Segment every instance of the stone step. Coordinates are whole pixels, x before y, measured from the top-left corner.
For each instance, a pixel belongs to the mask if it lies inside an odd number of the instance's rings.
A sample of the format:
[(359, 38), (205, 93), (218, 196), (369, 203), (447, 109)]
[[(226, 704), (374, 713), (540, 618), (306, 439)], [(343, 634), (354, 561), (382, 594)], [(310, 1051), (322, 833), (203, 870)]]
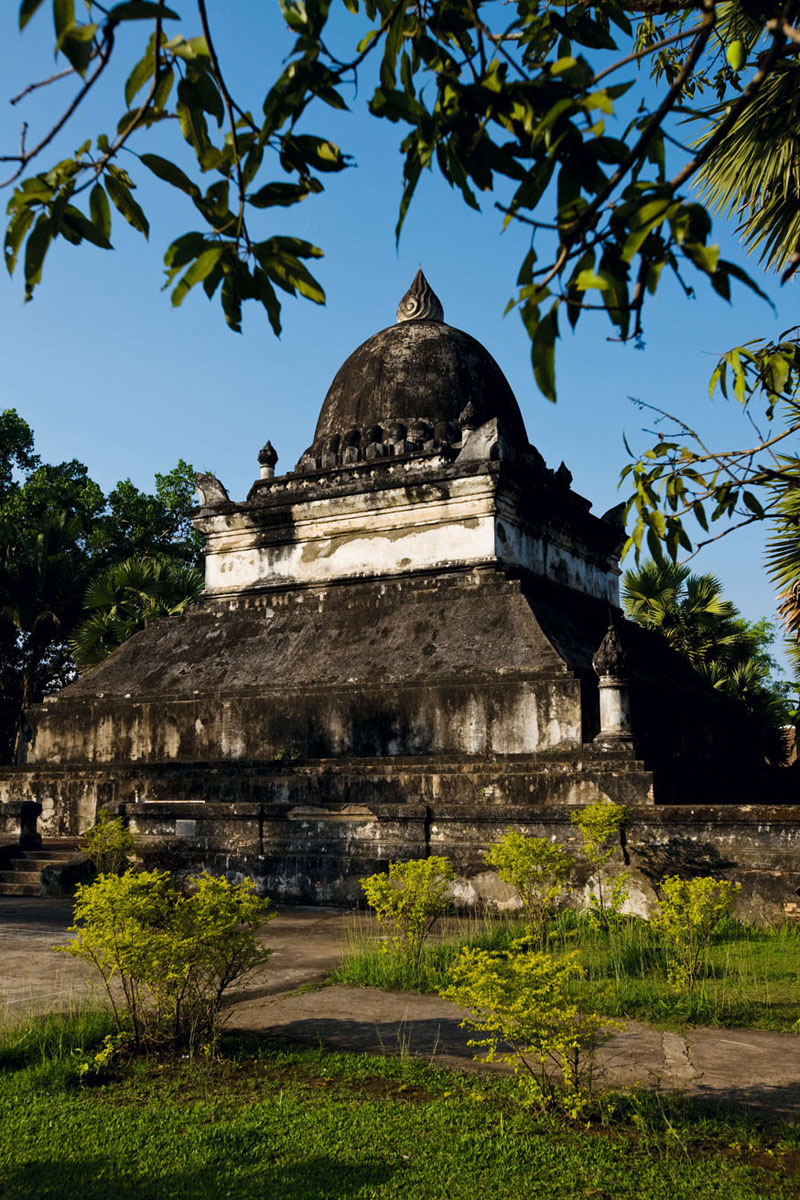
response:
[(0, 885), (7, 884), (18, 885), (27, 885), (36, 886), (37, 891), (41, 883), (41, 871), (36, 871), (1, 870), (0, 873)]
[(44, 858), (39, 855), (28, 857), (14, 857), (6, 860), (5, 870), (19, 873), (30, 872), (40, 873), (44, 869), (50, 867), (63, 867), (69, 865), (71, 859), (65, 856), (55, 856)]
[(0, 897), (5, 896), (16, 896), (37, 897), (41, 897), (41, 888), (39, 884), (0, 883)]
[(78, 847), (73, 848), (67, 847), (62, 849), (47, 849), (41, 848), (15, 851), (14, 858), (19, 861), (25, 861), (44, 865), (54, 863), (65, 863), (81, 852)]

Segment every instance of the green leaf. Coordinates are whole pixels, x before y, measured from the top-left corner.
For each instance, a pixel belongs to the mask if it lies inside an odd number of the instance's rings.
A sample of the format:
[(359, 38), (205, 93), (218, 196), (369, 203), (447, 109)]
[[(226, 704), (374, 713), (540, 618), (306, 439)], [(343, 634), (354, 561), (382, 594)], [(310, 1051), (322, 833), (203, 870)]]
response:
[(693, 514), (703, 530), (708, 533), (708, 521), (703, 504), (698, 500), (694, 502), (692, 508)]
[(265, 185), (247, 198), (249, 203), (256, 208), (265, 208), (273, 206), (287, 206), (297, 203), (306, 197), (310, 189), (304, 184), (297, 184), (278, 182), (273, 182)]
[(170, 94), (175, 78), (175, 73), (172, 67), (170, 66), (163, 70), (161, 74), (153, 95), (152, 107), (157, 110), (164, 109)]
[(765, 300), (772, 308), (775, 312), (775, 305), (764, 291), (758, 287), (754, 280), (740, 267), (736, 263), (726, 260), (720, 260), (719, 267), (725, 270), (727, 274), (741, 282), (761, 298)]
[(35, 217), (35, 212), (31, 207), (26, 205), (18, 210), (9, 225), (6, 233), (4, 246), (6, 265), (9, 275), (13, 274), (17, 260), (19, 248)]
[(708, 391), (709, 399), (713, 399), (714, 392), (720, 380), (722, 369), (722, 365), (718, 365), (713, 372), (709, 382), (709, 389)]
[(143, 211), (134, 199), (128, 186), (118, 176), (108, 175), (106, 179), (106, 187), (108, 194), (116, 208), (130, 225), (146, 237), (149, 233), (149, 224)]
[(636, 211), (631, 222), (631, 229), (622, 248), (622, 256), (625, 261), (631, 262), (648, 236), (651, 230), (670, 218), (680, 207), (680, 202), (671, 202), (663, 197), (646, 203)]
[(150, 20), (157, 18), (168, 19), (179, 19), (179, 14), (153, 0), (128, 0), (128, 2), (120, 3), (112, 7), (108, 13), (108, 20), (118, 21), (137, 20), (141, 19)]
[(576, 277), (573, 285), (577, 291), (585, 291), (591, 289), (598, 289), (602, 291), (607, 291), (614, 288), (614, 280), (609, 274), (603, 271), (597, 272), (591, 269), (584, 269), (579, 272)]
[(647, 530), (647, 545), (651, 556), (657, 563), (663, 561), (663, 547), (660, 539), (652, 527)]
[(171, 301), (173, 306), (179, 306), (192, 287), (207, 277), (218, 264), (225, 250), (224, 246), (218, 245), (209, 248), (199, 255), (192, 265), (182, 277), (172, 294)]
[(304, 163), (316, 170), (324, 172), (336, 172), (342, 170), (348, 165), (344, 155), (337, 145), (326, 139), (311, 135), (292, 135), (284, 140), (284, 152), (294, 157), (295, 155)]
[(245, 159), (242, 169), (242, 177), (245, 188), (249, 186), (255, 177), (259, 170), (263, 159), (264, 148), (260, 144), (256, 143), (248, 153)]
[(53, 15), (56, 38), (56, 50), (60, 49), (64, 38), (68, 32), (75, 24), (74, 0), (53, 0)]
[(532, 360), (535, 380), (543, 395), (552, 402), (556, 401), (555, 378), (555, 340), (558, 335), (557, 306), (555, 304), (537, 325), (532, 344)]
[(146, 153), (140, 155), (140, 161), (153, 173), (159, 178), (193, 197), (200, 195), (200, 190), (176, 164), (158, 155)]
[(169, 246), (165, 254), (164, 260), (167, 267), (173, 269), (167, 273), (171, 277), (180, 269), (198, 256), (206, 245), (205, 235), (198, 232), (188, 232), (177, 239)]
[(124, 92), (126, 108), (130, 108), (134, 98), (144, 85), (152, 76), (155, 70), (155, 55), (149, 48), (147, 53), (136, 63), (126, 82)]
[(199, 156), (210, 148), (207, 126), (202, 108), (195, 101), (193, 92), (187, 85), (185, 78), (179, 83), (178, 90), (179, 99), (176, 109), (182, 133), (185, 139), (195, 150)]
[(70, 205), (65, 208), (62, 218), (64, 225), (74, 233), (78, 235), (79, 240), (84, 239), (103, 249), (112, 249), (109, 239), (76, 207)]
[(93, 39), (98, 27), (95, 23), (85, 25), (73, 25), (64, 35), (60, 43), (60, 47), (63, 53), (77, 73), (83, 77), (91, 60), (93, 49)]
[(260, 244), (270, 253), (280, 252), (290, 254), (298, 258), (319, 258), (324, 256), (323, 250), (311, 243), (299, 238), (287, 236), (276, 236)]
[(280, 313), (281, 307), (274, 289), (262, 268), (258, 267), (253, 272), (253, 282), (257, 297), (264, 308), (276, 337), (280, 336), (281, 332)]
[(197, 59), (210, 59), (208, 46), (204, 37), (198, 36), (187, 40), (182, 35), (178, 35), (164, 44), (164, 49), (186, 61), (191, 62)]
[(90, 195), (90, 212), (92, 223), (107, 240), (110, 236), (111, 220), (109, 203), (102, 185), (99, 183), (94, 186)]
[(778, 396), (784, 389), (789, 381), (790, 367), (785, 357), (778, 353), (769, 356), (767, 364), (767, 376), (769, 389)]
[(19, 29), (22, 31), (43, 2), (43, 0), (22, 0), (19, 11)]
[(719, 266), (719, 245), (706, 246), (698, 242), (684, 242), (682, 249), (684, 253), (697, 268), (712, 276)]
[(52, 222), (48, 217), (40, 216), (26, 244), (24, 271), (25, 275), (25, 300), (29, 301), (32, 297), (34, 287), (40, 283), (44, 259), (52, 239)]
[(762, 505), (756, 497), (749, 491), (742, 491), (742, 499), (747, 509), (760, 519), (764, 517), (764, 510)]
[(197, 67), (190, 68), (192, 93), (203, 110), (214, 117), (219, 128), (224, 120), (225, 112), (223, 101), (215, 81), (210, 73)]

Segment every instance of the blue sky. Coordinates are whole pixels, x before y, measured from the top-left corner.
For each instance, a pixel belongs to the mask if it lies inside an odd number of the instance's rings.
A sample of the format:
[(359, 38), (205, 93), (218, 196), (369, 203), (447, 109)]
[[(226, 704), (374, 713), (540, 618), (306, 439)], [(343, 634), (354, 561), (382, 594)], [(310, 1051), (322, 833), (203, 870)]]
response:
[[(555, 407), (542, 398), (533, 384), (528, 338), (516, 313), (502, 315), (529, 239), (522, 228), (502, 230), (491, 196), (475, 214), (436, 177), (423, 178), (397, 249), (393, 240), (401, 176), (398, 128), (367, 117), (365, 86), (348, 115), (321, 108), (309, 117), (305, 129), (330, 136), (356, 158), (357, 168), (329, 178), (325, 194), (263, 215), (262, 234), (285, 233), (310, 239), (326, 251), (315, 270), (328, 295), (325, 308), (285, 297), (282, 339), (275, 339), (261, 310), (245, 307), (244, 334), (233, 334), (199, 289), (176, 310), (162, 291), (164, 249), (175, 236), (195, 226), (191, 210), (150, 180), (133, 158), (129, 164), (152, 224), (149, 243), (114, 216), (113, 253), (58, 242), (46, 260), (43, 286), (26, 306), (20, 277), (0, 283), (3, 377), (2, 406), (17, 408), (36, 431), (38, 451), (49, 461), (78, 457), (105, 489), (126, 476), (145, 489), (180, 457), (219, 476), (235, 499), (242, 498), (258, 472), (256, 453), (268, 437), (279, 452), (278, 471), (290, 469), (309, 442), (326, 389), (341, 362), (364, 338), (393, 321), (395, 308), (420, 263), (444, 305), (445, 319), (481, 340), (498, 360), (518, 397), (530, 437), (552, 467), (563, 459), (574, 474), (574, 485), (601, 512), (618, 501), (617, 476), (626, 459), (623, 430), (633, 446), (647, 446), (652, 421), (630, 403), (630, 395), (680, 414), (720, 446), (748, 438), (748, 428), (736, 404), (707, 400), (707, 380), (718, 353), (755, 335), (773, 337), (793, 322), (797, 291), (760, 278), (777, 305), (777, 314), (741, 287), (729, 307), (701, 279), (692, 302), (668, 281), (649, 309), (644, 350), (608, 341), (614, 332), (603, 314), (586, 314), (575, 335), (564, 329), (557, 356), (559, 400)], [(233, 65), (231, 78), (248, 80), (242, 100), (255, 108), (288, 47), (273, 0), (213, 1), (210, 13), (221, 21), (220, 52)], [(762, 565), (763, 532), (736, 534), (703, 552), (694, 565), (720, 574), (732, 598), (749, 618), (773, 614), (774, 602)], [(2, 73), (4, 100), (54, 68), (48, 4), (20, 38), (6, 15)], [(72, 87), (62, 82), (15, 107), (0, 106), (0, 139), (4, 152), (18, 144), (20, 121), (30, 121), (29, 144)], [(113, 128), (122, 110), (122, 72), (95, 98), (75, 127), (58, 142), (46, 165), (90, 136)], [(715, 233), (725, 256), (745, 261), (735, 240), (721, 223)], [(135, 145), (158, 152), (162, 132)]]

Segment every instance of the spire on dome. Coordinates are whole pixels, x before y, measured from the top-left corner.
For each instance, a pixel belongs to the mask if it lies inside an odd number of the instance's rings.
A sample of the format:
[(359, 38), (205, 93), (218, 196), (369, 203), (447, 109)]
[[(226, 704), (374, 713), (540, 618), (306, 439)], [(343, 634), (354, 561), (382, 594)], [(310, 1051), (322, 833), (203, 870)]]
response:
[(420, 320), (431, 320), (442, 322), (444, 318), (442, 305), (438, 298), (431, 288), (423, 273), (421, 268), (419, 268), (410, 287), (399, 303), (397, 311), (397, 322)]

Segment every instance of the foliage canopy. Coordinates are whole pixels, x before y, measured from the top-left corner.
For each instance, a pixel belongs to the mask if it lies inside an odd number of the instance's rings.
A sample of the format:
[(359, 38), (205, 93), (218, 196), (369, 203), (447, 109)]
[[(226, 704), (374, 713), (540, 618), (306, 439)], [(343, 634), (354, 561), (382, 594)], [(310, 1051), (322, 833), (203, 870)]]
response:
[[(111, 249), (112, 210), (146, 236), (149, 220), (134, 194), (142, 170), (181, 194), (198, 225), (172, 241), (163, 261), (175, 306), (199, 283), (210, 298), (218, 293), (227, 324), (240, 331), (244, 301), (262, 305), (276, 333), (281, 329), (278, 290), (322, 303), (325, 293), (304, 262), (323, 253), (302, 238), (271, 235), (265, 217), (323, 191), (324, 180), (351, 165), (351, 157), (319, 129), (325, 109), (343, 110), (366, 82), (369, 113), (400, 128), (403, 167), (398, 236), (423, 171), (435, 170), (473, 207), (492, 193), (506, 223), (521, 222), (532, 234), (509, 307), (517, 307), (532, 340), (534, 375), (543, 394), (555, 399), (555, 343), (564, 320), (574, 327), (587, 310), (604, 311), (621, 340), (641, 338), (646, 299), (656, 291), (665, 268), (689, 294), (698, 278), (729, 300), (733, 282), (759, 289), (740, 267), (723, 259), (711, 239), (710, 211), (686, 191), (699, 178), (719, 209), (738, 202), (720, 180), (742, 156), (735, 139), (757, 138), (759, 117), (797, 77), (793, 6), (752, 0), (632, 3), (625, 0), (497, 3), (400, 0), (281, 0), (281, 13), (291, 48), (282, 70), (266, 89), (259, 113), (237, 100), (245, 81), (231, 79), (217, 49), (225, 15), (209, 16), (206, 0), (185, 0), (177, 10), (159, 0), (102, 6), (90, 0), (80, 20), (72, 3), (53, 0), (56, 54), (75, 83), (74, 99), (64, 112), (54, 108), (53, 125), (5, 155), (11, 192), (5, 250), (9, 272), (21, 262), (28, 299), (40, 282), (45, 256), (54, 239)], [(110, 63), (129, 52), (128, 26), (139, 34), (139, 55), (122, 64), (126, 80), (115, 126), (86, 138), (74, 155), (48, 163), (51, 144), (65, 125), (77, 131), (85, 97), (103, 84)], [(703, 131), (677, 170), (670, 160), (674, 121), (688, 116), (704, 121)], [(790, 233), (780, 204), (771, 218), (772, 257), (784, 266)], [(18, 21), (22, 30), (47, 6), (43, 0), (22, 0)], [(780, 154), (758, 195), (771, 197), (787, 166)], [(156, 126), (167, 155), (148, 152), (146, 134)], [(628, 120), (620, 135), (611, 132), (610, 117)], [(716, 94), (712, 108), (697, 102), (709, 88)], [(14, 102), (52, 80), (34, 81)]]
[[(200, 548), (189, 515), (194, 503), (194, 473), (182, 459), (171, 471), (156, 475), (154, 494), (140, 491), (130, 480), (119, 481), (107, 497), (78, 460), (53, 464), (42, 463), (34, 448), (33, 431), (15, 409), (0, 411), (0, 445), (5, 455), (0, 473), (0, 762), (25, 747), (19, 714), (49, 692), (69, 684), (76, 674), (71, 642), (84, 616), (84, 594), (102, 572), (113, 572), (115, 564), (131, 557), (166, 560), (158, 569), (140, 564), (140, 572), (163, 575), (163, 594), (156, 598), (163, 610), (181, 605), (175, 586), (184, 586), (186, 597), (196, 597), (198, 590), (197, 560)], [(131, 633), (148, 614), (142, 604), (136, 617), (130, 612), (130, 595), (126, 620)], [(107, 628), (99, 639), (106, 650), (115, 644)], [(113, 629), (118, 640), (125, 634), (126, 624), (121, 619)], [(172, 583), (167, 595), (167, 577)]]

